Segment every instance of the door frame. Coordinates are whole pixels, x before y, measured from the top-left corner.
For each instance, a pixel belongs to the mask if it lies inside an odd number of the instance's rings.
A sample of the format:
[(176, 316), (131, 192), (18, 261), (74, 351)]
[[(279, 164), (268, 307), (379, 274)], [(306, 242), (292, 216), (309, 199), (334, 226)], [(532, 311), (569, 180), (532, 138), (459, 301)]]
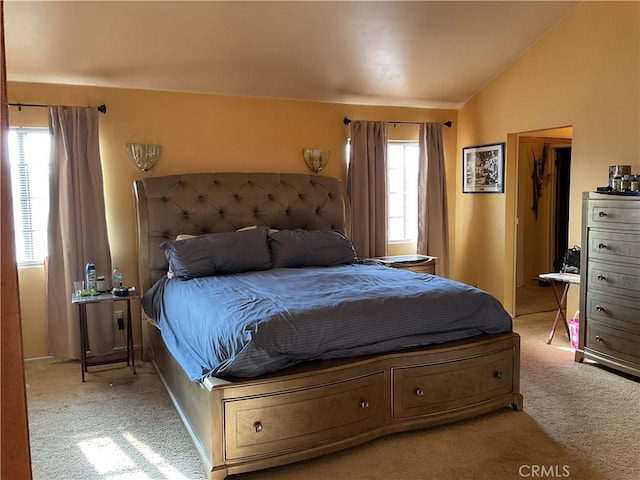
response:
[[(505, 212), (506, 218), (505, 259), (508, 264), (511, 257), (511, 265), (506, 265), (505, 272), (505, 286), (504, 296), (506, 309), (515, 317), (517, 300), (518, 266), (519, 245), (518, 226), (518, 211), (520, 196), (518, 181), (523, 160), (519, 154), (521, 140), (537, 137), (544, 137), (555, 146), (560, 144), (568, 146), (572, 145), (573, 131), (573, 126), (567, 126), (513, 133), (507, 135), (507, 159), (511, 158), (515, 160), (507, 162), (514, 168), (507, 169), (507, 182), (505, 192), (506, 196), (505, 201), (506, 205)], [(553, 164), (553, 172), (555, 177), (555, 164)]]

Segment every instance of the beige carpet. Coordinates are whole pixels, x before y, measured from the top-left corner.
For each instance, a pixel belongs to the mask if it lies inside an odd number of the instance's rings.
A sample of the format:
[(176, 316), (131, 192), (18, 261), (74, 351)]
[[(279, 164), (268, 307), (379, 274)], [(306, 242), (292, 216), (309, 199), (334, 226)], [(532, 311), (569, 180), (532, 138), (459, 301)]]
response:
[[(405, 480), (434, 479), (491, 480), (531, 478), (560, 478), (594, 480), (634, 480), (640, 477), (638, 446), (640, 442), (640, 384), (637, 380), (594, 365), (574, 363), (566, 335), (559, 331), (551, 346), (545, 343), (555, 312), (545, 312), (516, 318), (515, 329), (523, 336), (521, 384), (525, 408), (523, 412), (514, 412), (508, 408), (476, 419), (423, 430), (392, 435), (346, 451), (309, 461), (254, 473), (232, 476), (231, 480)], [(204, 480), (206, 476), (193, 446), (158, 378), (149, 364), (142, 364), (136, 377), (125, 367), (93, 367), (85, 384), (81, 384), (79, 362), (47, 361), (26, 362), (26, 373), (34, 479), (159, 480)]]
[[(534, 313), (552, 311), (557, 310), (557, 302), (550, 283), (545, 286), (541, 286), (537, 281), (532, 280), (523, 286), (516, 288), (516, 316), (528, 315)], [(559, 294), (562, 295), (561, 286), (558, 286)], [(569, 312), (570, 316), (574, 312)]]

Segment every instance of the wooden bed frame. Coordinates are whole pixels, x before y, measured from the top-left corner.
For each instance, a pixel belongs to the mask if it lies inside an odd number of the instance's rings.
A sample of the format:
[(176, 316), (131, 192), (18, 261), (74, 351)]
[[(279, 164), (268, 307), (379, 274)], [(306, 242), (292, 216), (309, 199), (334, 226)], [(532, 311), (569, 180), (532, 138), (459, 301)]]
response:
[[(143, 315), (143, 359), (151, 359), (196, 446), (211, 480), (220, 480), (228, 475), (268, 468), (315, 457), (360, 444), (391, 433), (465, 419), (509, 406), (521, 410), (523, 401), (519, 389), (520, 337), (515, 333), (482, 336), (463, 341), (372, 356), (306, 363), (273, 374), (251, 379), (228, 379), (208, 378), (202, 385), (191, 381), (166, 348), (159, 332)], [(342, 181), (330, 177), (298, 174), (242, 173), (203, 173), (142, 179), (133, 183), (137, 218), (139, 275), (143, 293), (168, 270), (159, 244), (180, 234), (195, 234), (228, 231), (257, 224), (278, 228), (334, 229), (349, 233), (349, 209)]]

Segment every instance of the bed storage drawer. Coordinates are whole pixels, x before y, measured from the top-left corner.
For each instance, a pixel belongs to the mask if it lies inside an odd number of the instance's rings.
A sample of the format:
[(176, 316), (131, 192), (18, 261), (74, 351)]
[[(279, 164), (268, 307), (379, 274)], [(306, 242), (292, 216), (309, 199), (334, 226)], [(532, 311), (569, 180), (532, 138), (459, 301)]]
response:
[(512, 391), (513, 373), (513, 360), (511, 350), (504, 350), (492, 354), (432, 365), (414, 366), (394, 369), (392, 374), (393, 382), (393, 419), (400, 419), (423, 416), (458, 409), (493, 399), (502, 394), (508, 394)]
[(225, 402), (224, 411), (226, 430), (225, 435), (227, 444), (226, 455), (227, 460), (234, 460), (280, 452), (284, 453), (308, 448), (313, 445), (342, 438), (348, 438), (381, 425), (385, 422), (384, 371), (350, 380), (302, 390), (230, 401)]

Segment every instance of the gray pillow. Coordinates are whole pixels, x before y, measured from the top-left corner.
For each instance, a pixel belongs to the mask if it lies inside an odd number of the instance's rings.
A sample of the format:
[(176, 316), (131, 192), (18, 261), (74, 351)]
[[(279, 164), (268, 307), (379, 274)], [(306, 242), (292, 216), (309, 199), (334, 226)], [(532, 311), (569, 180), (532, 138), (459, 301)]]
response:
[(299, 229), (293, 230), (282, 230), (269, 234), (269, 240), (274, 268), (289, 267), (322, 266), (328, 266), (357, 263), (357, 259), (353, 245), (349, 239), (339, 232), (331, 230), (316, 230), (310, 231)]
[(208, 234), (189, 239), (163, 242), (160, 247), (164, 252), (174, 278), (181, 278), (186, 279), (207, 276), (265, 270), (272, 267), (269, 247), (267, 238), (269, 229), (265, 227), (259, 227), (255, 229), (238, 232), (229, 232)]

